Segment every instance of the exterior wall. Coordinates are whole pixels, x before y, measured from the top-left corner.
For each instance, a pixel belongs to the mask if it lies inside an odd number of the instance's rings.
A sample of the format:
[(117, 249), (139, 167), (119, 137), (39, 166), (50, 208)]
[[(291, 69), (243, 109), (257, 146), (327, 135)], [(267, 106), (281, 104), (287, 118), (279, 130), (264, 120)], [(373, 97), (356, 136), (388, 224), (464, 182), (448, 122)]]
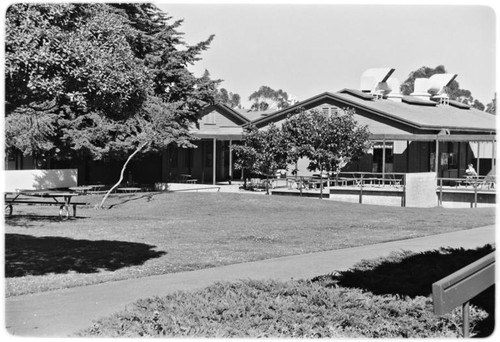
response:
[(191, 130), (192, 133), (200, 135), (230, 135), (228, 134), (237, 135), (241, 135), (243, 131), (242, 127), (233, 121), (229, 118), (215, 110), (213, 110), (202, 117), (202, 118), (199, 122), (199, 129), (195, 128)]
[(406, 207), (433, 207), (437, 206), (436, 188), (437, 180), (437, 176), (435, 172), (429, 172), (425, 173), (410, 173), (406, 174), (406, 186), (405, 184), (406, 198)]
[(75, 169), (59, 169), (43, 170), (37, 169), (39, 170), (5, 170), (5, 191), (15, 191), (18, 189), (37, 190), (48, 189), (65, 188), (77, 186), (78, 171)]

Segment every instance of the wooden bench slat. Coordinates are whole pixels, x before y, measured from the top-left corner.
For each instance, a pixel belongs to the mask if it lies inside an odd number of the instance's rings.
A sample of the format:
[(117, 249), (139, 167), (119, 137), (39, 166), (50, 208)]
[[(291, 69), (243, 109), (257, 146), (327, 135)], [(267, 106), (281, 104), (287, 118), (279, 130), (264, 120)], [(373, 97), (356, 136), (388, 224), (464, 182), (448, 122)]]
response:
[[(5, 204), (39, 204), (58, 205), (64, 205), (67, 203), (63, 202), (57, 202), (41, 201), (21, 200), (17, 200), (13, 201), (11, 200), (7, 200), (6, 199)], [(81, 202), (71, 202), (67, 205), (90, 205), (89, 203)]]

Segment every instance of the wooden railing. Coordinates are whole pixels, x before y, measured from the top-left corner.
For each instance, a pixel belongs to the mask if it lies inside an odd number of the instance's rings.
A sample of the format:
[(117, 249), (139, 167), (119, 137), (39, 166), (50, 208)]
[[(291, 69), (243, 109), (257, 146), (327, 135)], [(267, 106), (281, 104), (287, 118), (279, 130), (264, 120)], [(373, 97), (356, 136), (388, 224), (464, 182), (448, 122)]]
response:
[(487, 192), (495, 192), (496, 182), (494, 177), (489, 178), (484, 176), (474, 176), (476, 177), (464, 178), (437, 178), (437, 189), (439, 193), (439, 204), (441, 207), (443, 200), (443, 191), (445, 187), (459, 189), (463, 191), (469, 191), (474, 193), (474, 200), (473, 204), (475, 208), (477, 208), (478, 200), (478, 191)]
[(488, 255), (465, 267), (438, 281), (432, 285), (432, 291), (434, 314), (441, 315), (448, 313), (458, 306), (462, 305), (463, 325), (463, 337), (469, 337), (469, 301), (495, 283), (495, 252)]

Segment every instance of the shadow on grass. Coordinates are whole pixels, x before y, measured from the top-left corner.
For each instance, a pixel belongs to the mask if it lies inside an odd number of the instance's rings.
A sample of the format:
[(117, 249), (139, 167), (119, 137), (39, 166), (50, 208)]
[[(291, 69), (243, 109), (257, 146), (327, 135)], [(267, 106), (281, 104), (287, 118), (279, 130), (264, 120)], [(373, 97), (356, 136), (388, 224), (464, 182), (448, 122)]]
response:
[(160, 257), (166, 254), (166, 252), (152, 250), (155, 246), (139, 243), (101, 240), (97, 241), (85, 240), (77, 240), (61, 237), (37, 237), (29, 235), (15, 234), (5, 234), (5, 277), (19, 277), (29, 275), (43, 275), (51, 273), (61, 274), (71, 271), (82, 273), (93, 273), (103, 270), (113, 271), (128, 266), (140, 265), (150, 259)]
[[(120, 199), (124, 199), (120, 202), (111, 204), (106, 208), (104, 209), (111, 209), (116, 206), (124, 204), (130, 202), (139, 200), (145, 198), (149, 203), (153, 198), (154, 196), (159, 194), (161, 193), (149, 193), (138, 196), (134, 194), (132, 194), (124, 196), (120, 196)], [(126, 198), (126, 197), (130, 197), (131, 198)]]
[[(494, 251), (494, 247), (489, 244), (480, 248), (470, 250), (446, 248), (420, 253), (404, 251), (393, 253), (388, 257), (362, 261), (349, 270), (313, 278), (312, 282), (318, 282), (326, 286), (338, 286), (356, 288), (360, 288), (378, 295), (388, 294), (413, 297), (418, 296), (428, 296), (432, 294), (432, 284), (441, 279)], [(495, 286), (491, 287), (471, 300), (471, 303), (485, 310), (489, 314), (488, 318), (480, 323), (477, 329), (480, 333), (476, 337), (487, 337), (493, 332), (495, 319)]]
[(68, 220), (62, 220), (59, 215), (46, 215), (24, 214), (19, 214), (13, 216), (5, 217), (5, 223), (8, 225), (18, 227), (31, 227), (36, 226), (32, 223), (39, 222), (43, 223), (54, 222), (69, 222), (81, 219), (85, 219), (86, 217), (79, 216), (75, 217), (71, 216)]

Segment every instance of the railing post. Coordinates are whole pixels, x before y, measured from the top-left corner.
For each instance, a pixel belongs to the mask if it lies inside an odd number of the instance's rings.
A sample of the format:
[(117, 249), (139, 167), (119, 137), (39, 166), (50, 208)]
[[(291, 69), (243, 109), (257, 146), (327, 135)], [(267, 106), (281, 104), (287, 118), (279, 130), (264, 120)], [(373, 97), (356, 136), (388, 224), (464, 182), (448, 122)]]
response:
[(443, 179), (441, 178), (439, 178), (439, 182), (440, 184), (439, 188), (440, 188), (439, 206), (442, 206), (443, 194)]
[(361, 176), (360, 187), (359, 203), (362, 204), (363, 188), (363, 176)]
[(477, 208), (477, 194), (478, 196), (477, 192), (478, 184), (480, 183), (476, 182), (474, 184), (474, 207)]
[(463, 326), (463, 337), (465, 338), (469, 338), (469, 315), (470, 311), (469, 304), (469, 300), (462, 305)]
[(404, 174), (402, 178), (403, 186), (403, 195), (402, 199), (403, 201), (402, 206), (405, 207), (406, 207), (406, 174)]

